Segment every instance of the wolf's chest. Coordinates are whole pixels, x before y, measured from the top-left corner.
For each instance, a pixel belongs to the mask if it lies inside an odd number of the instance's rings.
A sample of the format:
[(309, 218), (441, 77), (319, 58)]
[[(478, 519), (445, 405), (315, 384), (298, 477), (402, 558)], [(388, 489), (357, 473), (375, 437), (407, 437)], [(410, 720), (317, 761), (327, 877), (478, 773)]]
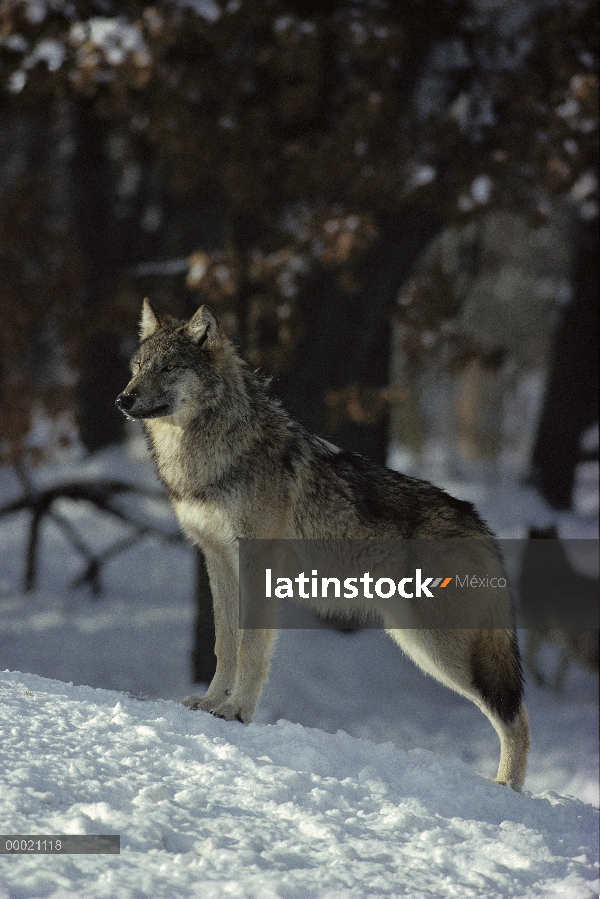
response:
[(194, 492), (198, 490), (199, 485), (196, 471), (197, 461), (190, 453), (189, 448), (184, 446), (184, 433), (183, 428), (174, 424), (170, 420), (159, 419), (144, 423), (150, 438), (154, 460), (160, 477), (171, 493), (180, 496), (189, 495), (190, 491)]
[(173, 500), (173, 507), (182, 528), (188, 537), (195, 543), (203, 544), (208, 542), (213, 545), (227, 545), (234, 541), (236, 536), (231, 520), (220, 506), (211, 502), (188, 500)]
[(145, 421), (145, 428), (150, 438), (155, 459), (160, 468), (177, 468), (181, 463), (183, 432), (182, 427), (173, 424), (171, 419), (167, 420), (161, 419)]

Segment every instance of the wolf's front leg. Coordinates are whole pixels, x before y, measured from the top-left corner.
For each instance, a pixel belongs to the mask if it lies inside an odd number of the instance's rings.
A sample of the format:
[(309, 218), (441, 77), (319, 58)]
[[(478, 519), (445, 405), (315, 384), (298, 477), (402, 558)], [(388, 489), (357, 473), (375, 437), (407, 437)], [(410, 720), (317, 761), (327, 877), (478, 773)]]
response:
[(272, 629), (241, 630), (241, 639), (238, 653), (237, 676), (233, 690), (223, 702), (210, 710), (214, 715), (229, 720), (238, 720), (248, 724), (251, 720), (268, 676), (270, 658), (277, 632)]
[(211, 712), (224, 703), (233, 692), (235, 684), (241, 635), (238, 620), (238, 599), (237, 572), (232, 564), (222, 556), (205, 551), (205, 556), (209, 575), (213, 600), (215, 631), (215, 653), (217, 660), (216, 670), (206, 694), (202, 697), (192, 695), (183, 700), (182, 704), (191, 709), (198, 709)]

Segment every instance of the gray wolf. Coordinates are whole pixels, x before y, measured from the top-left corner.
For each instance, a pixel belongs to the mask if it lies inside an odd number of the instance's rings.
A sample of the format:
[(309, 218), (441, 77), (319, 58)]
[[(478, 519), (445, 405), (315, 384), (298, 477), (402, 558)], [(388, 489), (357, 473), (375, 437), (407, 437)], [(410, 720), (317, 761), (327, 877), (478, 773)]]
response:
[[(568, 603), (570, 613), (576, 612), (584, 620), (586, 611), (598, 608), (599, 579), (581, 574), (573, 568), (559, 539), (557, 528), (553, 526), (548, 528), (530, 528), (528, 541), (525, 547), (518, 584), (519, 604), (525, 625), (528, 629), (524, 658), (525, 664), (535, 682), (540, 686), (547, 685), (547, 679), (539, 665), (538, 658), (541, 645), (547, 641), (557, 647), (560, 657), (550, 685), (555, 694), (563, 692), (571, 663), (577, 663), (591, 673), (598, 675), (600, 667), (599, 632), (594, 629), (565, 628), (564, 604)], [(534, 545), (538, 540), (551, 541), (544, 552), (546, 544)]]
[[(143, 420), (159, 477), (166, 486), (183, 531), (205, 554), (214, 605), (217, 669), (205, 697), (189, 696), (183, 703), (192, 709), (201, 709), (228, 720), (251, 721), (267, 676), (274, 635), (272, 629), (240, 629), (238, 615), (239, 539), (264, 539), (477, 538), (487, 553), (498, 555), (490, 532), (470, 504), (455, 499), (432, 485), (381, 467), (314, 436), (292, 419), (270, 393), (267, 379), (250, 368), (220, 328), (211, 310), (202, 305), (188, 322), (157, 314), (146, 299), (142, 311), (139, 348), (132, 358), (132, 378), (115, 403), (129, 418)], [(383, 622), (391, 638), (421, 669), (475, 703), (489, 719), (500, 738), (500, 760), (496, 781), (520, 790), (524, 780), (529, 742), (528, 715), (522, 700), (523, 678), (514, 628), (436, 630), (428, 627), (426, 618), (416, 628), (402, 629), (388, 619)]]

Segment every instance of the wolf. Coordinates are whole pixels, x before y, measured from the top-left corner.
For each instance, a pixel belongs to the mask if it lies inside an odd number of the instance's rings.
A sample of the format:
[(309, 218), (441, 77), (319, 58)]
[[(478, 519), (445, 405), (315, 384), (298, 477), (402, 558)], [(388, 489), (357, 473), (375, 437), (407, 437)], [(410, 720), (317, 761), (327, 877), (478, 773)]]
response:
[[(276, 632), (271, 628), (242, 629), (239, 625), (239, 540), (293, 540), (400, 538), (477, 538), (488, 553), (498, 556), (493, 536), (470, 504), (455, 499), (429, 483), (386, 469), (309, 433), (285, 411), (270, 391), (268, 379), (245, 363), (207, 305), (203, 304), (187, 322), (156, 312), (146, 298), (142, 308), (139, 347), (131, 359), (132, 378), (115, 403), (127, 417), (143, 421), (158, 475), (166, 487), (183, 532), (205, 555), (214, 606), (216, 671), (204, 697), (189, 696), (183, 704), (228, 720), (251, 721), (266, 680)], [(421, 669), (476, 704), (492, 723), (500, 739), (500, 758), (496, 781), (519, 791), (523, 787), (529, 744), (528, 714), (523, 701), (523, 676), (514, 626), (492, 629), (432, 629), (425, 618), (417, 627), (401, 628), (388, 618), (383, 624), (393, 640)], [(326, 599), (318, 608), (327, 614)]]

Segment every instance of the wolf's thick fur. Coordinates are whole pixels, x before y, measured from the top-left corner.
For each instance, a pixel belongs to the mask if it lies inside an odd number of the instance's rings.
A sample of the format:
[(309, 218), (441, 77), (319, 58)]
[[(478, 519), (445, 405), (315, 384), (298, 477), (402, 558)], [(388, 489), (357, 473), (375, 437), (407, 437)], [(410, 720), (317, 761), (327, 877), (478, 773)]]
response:
[[(143, 306), (139, 348), (132, 361), (133, 377), (116, 403), (130, 418), (143, 419), (158, 472), (167, 489), (184, 532), (206, 557), (214, 604), (217, 668), (206, 695), (183, 701), (191, 708), (202, 709), (229, 720), (251, 721), (267, 676), (274, 635), (272, 630), (240, 630), (238, 624), (238, 538), (265, 539), (475, 537), (497, 558), (493, 538), (470, 504), (458, 501), (432, 485), (374, 465), (360, 456), (341, 450), (306, 432), (269, 394), (267, 380), (251, 370), (219, 328), (213, 314), (203, 305), (187, 323), (156, 315), (146, 299)], [(500, 737), (501, 750), (497, 781), (520, 791), (524, 780), (529, 742), (528, 716), (522, 700), (522, 672), (514, 629), (435, 631), (431, 629), (398, 629), (389, 618), (384, 622), (391, 637), (424, 671), (471, 700), (486, 714)]]

